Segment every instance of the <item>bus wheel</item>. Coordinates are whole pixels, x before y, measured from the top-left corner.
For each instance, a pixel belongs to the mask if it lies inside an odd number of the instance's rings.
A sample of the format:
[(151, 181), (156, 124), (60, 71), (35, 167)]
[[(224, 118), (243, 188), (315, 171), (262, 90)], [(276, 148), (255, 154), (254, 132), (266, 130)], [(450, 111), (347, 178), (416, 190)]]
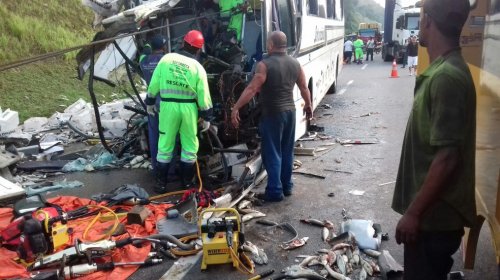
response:
[(336, 93), (336, 88), (338, 76), (338, 59), (337, 59), (335, 79), (331, 86), (330, 87), (327, 92), (327, 94), (332, 94)]

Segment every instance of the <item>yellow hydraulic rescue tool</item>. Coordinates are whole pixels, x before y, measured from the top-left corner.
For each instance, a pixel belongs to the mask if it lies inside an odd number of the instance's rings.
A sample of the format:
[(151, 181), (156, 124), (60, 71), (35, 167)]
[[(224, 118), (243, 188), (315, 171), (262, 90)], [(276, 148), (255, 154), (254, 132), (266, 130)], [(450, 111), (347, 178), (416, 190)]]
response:
[[(253, 274), (253, 263), (243, 254), (239, 255), (238, 250), (239, 246), (244, 240), (242, 229), (241, 218), (238, 212), (232, 208), (210, 208), (203, 211), (200, 216), (199, 229), (203, 246), (203, 255), (201, 269), (205, 270), (207, 265), (232, 263), (232, 266), (245, 273)], [(204, 218), (206, 213), (213, 212), (230, 212), (231, 215), (226, 217), (216, 217)], [(243, 262), (247, 263), (246, 267)]]

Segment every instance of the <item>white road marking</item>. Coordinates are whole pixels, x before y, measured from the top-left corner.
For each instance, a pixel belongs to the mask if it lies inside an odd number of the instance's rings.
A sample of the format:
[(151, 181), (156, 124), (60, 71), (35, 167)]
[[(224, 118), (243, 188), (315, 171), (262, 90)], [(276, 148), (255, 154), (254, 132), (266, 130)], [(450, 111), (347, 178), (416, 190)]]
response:
[(349, 80), (351, 81), (348, 81), (345, 87), (340, 90), (337, 94), (338, 95), (342, 95), (346, 92), (348, 87), (352, 84), (353, 84), (354, 80)]
[(203, 252), (199, 252), (198, 254), (186, 257), (179, 258), (172, 266), (160, 279), (161, 280), (182, 280), (184, 277), (198, 261), (201, 257)]
[(365, 70), (368, 65), (369, 64), (365, 64), (362, 68), (361, 70)]

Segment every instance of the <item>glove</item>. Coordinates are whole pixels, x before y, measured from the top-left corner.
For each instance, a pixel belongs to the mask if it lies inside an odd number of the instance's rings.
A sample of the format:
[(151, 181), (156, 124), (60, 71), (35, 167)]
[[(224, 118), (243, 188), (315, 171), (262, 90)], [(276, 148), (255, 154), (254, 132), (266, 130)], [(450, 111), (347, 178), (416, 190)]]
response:
[(311, 120), (313, 117), (312, 108), (311, 106), (307, 106), (305, 107), (304, 107), (303, 111), (306, 116), (306, 120)]
[(154, 105), (147, 105), (146, 107), (148, 115), (153, 116), (155, 116), (157, 112), (156, 106)]
[(201, 132), (203, 132), (207, 131), (210, 127), (210, 122), (208, 121), (203, 120)]

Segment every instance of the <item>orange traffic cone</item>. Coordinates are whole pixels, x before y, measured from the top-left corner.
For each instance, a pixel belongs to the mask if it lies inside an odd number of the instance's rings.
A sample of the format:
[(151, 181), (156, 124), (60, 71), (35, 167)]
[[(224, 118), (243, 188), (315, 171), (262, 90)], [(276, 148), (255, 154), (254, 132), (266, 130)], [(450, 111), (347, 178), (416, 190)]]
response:
[(397, 70), (397, 66), (396, 59), (393, 60), (391, 75), (390, 78), (399, 78), (398, 72)]

